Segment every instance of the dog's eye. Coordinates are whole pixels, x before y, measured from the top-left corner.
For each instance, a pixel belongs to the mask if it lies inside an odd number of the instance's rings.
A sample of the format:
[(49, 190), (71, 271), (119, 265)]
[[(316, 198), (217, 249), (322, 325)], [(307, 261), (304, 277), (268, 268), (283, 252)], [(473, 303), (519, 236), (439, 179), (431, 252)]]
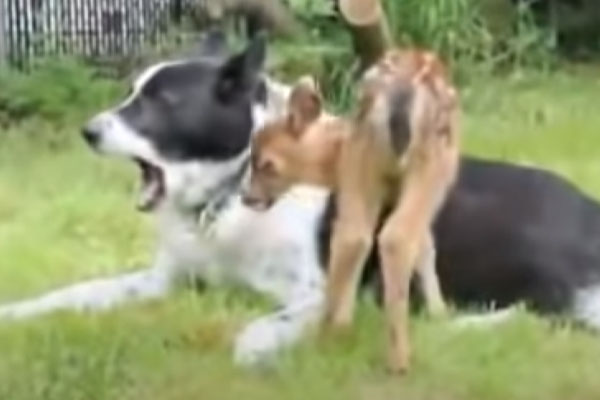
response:
[(180, 97), (179, 97), (174, 93), (170, 91), (166, 91), (164, 90), (159, 93), (159, 98), (163, 101), (167, 103), (167, 104), (174, 105), (178, 104), (179, 102)]

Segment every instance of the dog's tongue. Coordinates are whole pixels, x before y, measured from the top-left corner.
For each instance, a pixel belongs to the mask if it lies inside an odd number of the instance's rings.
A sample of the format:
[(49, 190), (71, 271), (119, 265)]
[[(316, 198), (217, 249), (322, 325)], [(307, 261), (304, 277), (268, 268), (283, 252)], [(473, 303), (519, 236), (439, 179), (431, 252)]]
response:
[(141, 170), (141, 186), (137, 206), (138, 210), (146, 212), (154, 209), (158, 204), (162, 198), (163, 194), (163, 186), (162, 173), (160, 169), (151, 165), (143, 160), (137, 160)]

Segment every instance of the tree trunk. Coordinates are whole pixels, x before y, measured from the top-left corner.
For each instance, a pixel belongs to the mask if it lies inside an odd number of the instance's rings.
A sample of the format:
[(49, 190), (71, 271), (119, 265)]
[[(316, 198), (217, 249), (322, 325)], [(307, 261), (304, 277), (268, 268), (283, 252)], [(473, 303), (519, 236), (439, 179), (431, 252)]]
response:
[(360, 57), (360, 70), (363, 71), (380, 58), (381, 56), (393, 43), (384, 11), (379, 0), (337, 0), (338, 10), (347, 24), (351, 33), (355, 52)]

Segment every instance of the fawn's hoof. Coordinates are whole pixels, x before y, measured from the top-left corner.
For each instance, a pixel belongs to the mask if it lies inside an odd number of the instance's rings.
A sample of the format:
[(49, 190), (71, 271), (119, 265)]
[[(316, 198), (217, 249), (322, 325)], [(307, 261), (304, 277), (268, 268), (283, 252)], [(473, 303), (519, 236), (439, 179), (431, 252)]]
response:
[(388, 356), (387, 371), (394, 375), (405, 375), (409, 371), (410, 367), (410, 357), (408, 353), (404, 352), (398, 353), (399, 352), (394, 352)]
[(392, 375), (396, 375), (401, 376), (406, 375), (409, 371), (410, 367), (409, 363), (388, 362), (387, 368), (387, 372), (391, 374)]
[(321, 337), (332, 337), (336, 338), (343, 337), (347, 336), (352, 330), (352, 321), (346, 321), (342, 322), (325, 319), (321, 323), (319, 331)]

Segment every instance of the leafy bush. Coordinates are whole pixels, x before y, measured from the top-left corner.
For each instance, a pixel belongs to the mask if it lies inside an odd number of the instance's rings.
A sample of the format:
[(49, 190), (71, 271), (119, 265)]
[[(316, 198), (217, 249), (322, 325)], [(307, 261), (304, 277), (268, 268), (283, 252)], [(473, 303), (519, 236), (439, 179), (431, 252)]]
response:
[(26, 73), (8, 69), (0, 71), (0, 124), (6, 125), (32, 118), (39, 118), (56, 125), (64, 125), (74, 123), (78, 123), (90, 113), (105, 105), (116, 98), (121, 90), (116, 81), (99, 77), (94, 69), (78, 61), (71, 59), (46, 59), (38, 62), (30, 72)]
[(527, 68), (531, 67), (545, 69), (552, 65), (555, 46), (554, 33), (538, 26), (529, 7), (523, 2), (515, 6), (510, 0), (406, 0), (400, 1), (386, 0), (385, 5), (392, 29), (401, 44), (414, 44), (429, 47), (442, 54), (461, 76), (474, 73), (491, 73), (499, 70)]
[[(523, 3), (517, 7), (509, 0), (382, 0), (394, 38), (401, 45), (415, 45), (430, 48), (440, 53), (451, 66), (456, 78), (462, 82), (468, 79), (502, 72), (533, 68), (539, 70), (547, 70), (555, 64), (555, 36), (553, 32), (537, 25), (530, 9)], [(277, 56), (276, 70), (289, 80), (301, 74), (311, 73), (318, 78), (329, 101), (337, 108), (343, 109), (348, 106), (356, 70), (348, 33), (339, 19), (335, 18), (331, 6), (332, 2), (321, 0), (291, 0), (290, 3), (305, 24), (306, 31), (303, 37), (281, 43), (277, 47)]]
[[(515, 7), (510, 0), (383, 0), (393, 34), (399, 44), (414, 44), (431, 48), (442, 54), (460, 80), (504, 70), (517, 70), (530, 67), (545, 69), (553, 64), (554, 34), (537, 27), (529, 9), (524, 6)], [(113, 101), (122, 91), (119, 81), (101, 77), (97, 70), (76, 59), (48, 59), (40, 61), (28, 74), (0, 69), (0, 126), (32, 118), (43, 119), (45, 124), (78, 126), (87, 116)], [(347, 109), (351, 102), (356, 72), (356, 58), (353, 54), (349, 33), (337, 16), (330, 0), (288, 0), (304, 27), (303, 32), (295, 37), (276, 40), (270, 50), (271, 72), (288, 82), (303, 74), (311, 74), (317, 77), (329, 102), (337, 110)], [(124, 60), (122, 69), (128, 71), (140, 62), (148, 62), (158, 57), (163, 58), (175, 49), (187, 46), (197, 40), (197, 33), (183, 39), (182, 32), (174, 31), (174, 38), (147, 55), (145, 60)]]

